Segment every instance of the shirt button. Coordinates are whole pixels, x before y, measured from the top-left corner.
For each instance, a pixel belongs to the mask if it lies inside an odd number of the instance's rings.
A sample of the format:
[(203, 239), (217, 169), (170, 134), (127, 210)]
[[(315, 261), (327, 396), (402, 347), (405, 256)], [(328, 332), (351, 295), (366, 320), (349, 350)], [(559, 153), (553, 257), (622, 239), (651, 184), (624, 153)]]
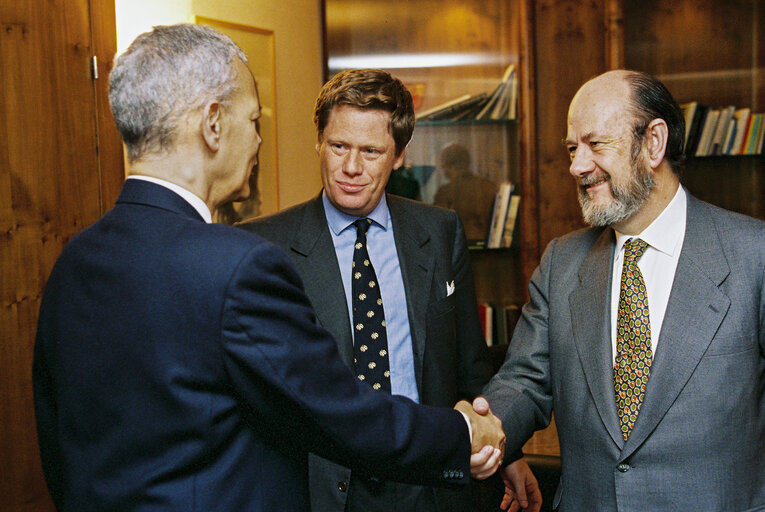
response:
[(337, 487), (339, 491), (345, 493), (347, 490), (347, 482), (343, 481), (341, 481), (337, 483)]
[(628, 463), (622, 463), (618, 465), (617, 468), (619, 472), (625, 473), (631, 469)]

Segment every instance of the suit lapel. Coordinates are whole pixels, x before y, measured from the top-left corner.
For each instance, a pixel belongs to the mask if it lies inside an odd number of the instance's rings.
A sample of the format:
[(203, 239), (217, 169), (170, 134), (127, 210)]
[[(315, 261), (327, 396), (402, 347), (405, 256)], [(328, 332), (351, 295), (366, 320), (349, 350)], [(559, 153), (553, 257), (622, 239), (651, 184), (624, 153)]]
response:
[(429, 234), (407, 207), (406, 202), (393, 196), (386, 196), (392, 220), (396, 245), (407, 301), (407, 309), (415, 358), (415, 370), (418, 389), (422, 389), (422, 370), (426, 339), (426, 327), (428, 306), (430, 302), (431, 290), (435, 261)]
[(302, 219), (290, 244), (291, 250), (300, 255), (294, 259), (307, 289), (314, 290), (310, 294), (314, 308), (321, 319), (323, 327), (334, 334), (341, 357), (348, 367), (353, 368), (353, 343), (343, 284), (334, 247), (325, 216), (321, 196), (306, 204)]
[(603, 423), (616, 444), (621, 446), (623, 442), (616, 410), (613, 381), (610, 317), (610, 291), (613, 259), (614, 241), (613, 229), (605, 229), (582, 262), (578, 273), (579, 283), (569, 297), (569, 302), (574, 340), (583, 369), (587, 384)]
[(714, 224), (704, 212), (702, 203), (688, 195), (686, 232), (648, 384), (643, 404), (633, 431), (625, 447), (623, 456), (627, 457), (647, 438), (668, 410), (691, 376), (714, 336), (730, 306), (730, 299), (718, 288), (730, 271)]

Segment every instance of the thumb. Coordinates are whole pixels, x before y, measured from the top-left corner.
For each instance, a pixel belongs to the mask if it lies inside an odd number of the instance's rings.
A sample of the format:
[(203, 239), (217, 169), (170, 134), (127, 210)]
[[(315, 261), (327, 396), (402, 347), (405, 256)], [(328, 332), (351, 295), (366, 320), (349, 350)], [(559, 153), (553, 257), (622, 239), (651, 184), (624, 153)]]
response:
[(481, 415), (486, 415), (490, 413), (490, 409), (488, 401), (484, 397), (480, 396), (473, 401), (473, 408), (475, 412)]

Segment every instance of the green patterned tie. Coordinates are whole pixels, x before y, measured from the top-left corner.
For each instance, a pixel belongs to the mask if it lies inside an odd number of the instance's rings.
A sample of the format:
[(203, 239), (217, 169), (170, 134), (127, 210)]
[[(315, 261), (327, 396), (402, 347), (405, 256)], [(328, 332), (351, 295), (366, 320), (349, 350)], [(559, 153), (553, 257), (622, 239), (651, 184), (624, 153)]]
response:
[(647, 247), (647, 243), (639, 239), (629, 239), (624, 246), (624, 258), (618, 307), (616, 354), (614, 373), (614, 382), (617, 407), (623, 438), (627, 440), (635, 423), (643, 400), (652, 362), (652, 354), (648, 299), (644, 279), (637, 264)]

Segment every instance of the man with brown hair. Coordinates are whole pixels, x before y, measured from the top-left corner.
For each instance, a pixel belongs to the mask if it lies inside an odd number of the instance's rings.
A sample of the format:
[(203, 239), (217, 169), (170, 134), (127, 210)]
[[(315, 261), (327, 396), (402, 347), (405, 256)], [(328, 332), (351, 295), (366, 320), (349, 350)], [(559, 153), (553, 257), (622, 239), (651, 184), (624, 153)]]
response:
[[(296, 265), (321, 324), (335, 336), (342, 359), (355, 374), (372, 385), (423, 404), (451, 407), (459, 400), (475, 398), (491, 375), (477, 312), (475, 293), (463, 227), (456, 213), (384, 193), (392, 171), (400, 167), (414, 127), (414, 112), (410, 94), (399, 80), (382, 70), (362, 69), (341, 72), (323, 86), (316, 102), (317, 151), (321, 164), (323, 190), (316, 198), (277, 214), (240, 226), (280, 245)], [(418, 511), (473, 510), (468, 493), (458, 493), (371, 479), (316, 456), (310, 460), (310, 484), (312, 508), (324, 512), (394, 510)], [(379, 307), (370, 309), (360, 303), (354, 287), (355, 277), (363, 265), (365, 274), (370, 265), (379, 281)], [(360, 341), (368, 324), (360, 312), (374, 320), (384, 318), (373, 345)], [(523, 460), (516, 465), (523, 478), (534, 479)], [(368, 249), (368, 255), (357, 261), (357, 250)], [(375, 371), (385, 367), (377, 378)]]

